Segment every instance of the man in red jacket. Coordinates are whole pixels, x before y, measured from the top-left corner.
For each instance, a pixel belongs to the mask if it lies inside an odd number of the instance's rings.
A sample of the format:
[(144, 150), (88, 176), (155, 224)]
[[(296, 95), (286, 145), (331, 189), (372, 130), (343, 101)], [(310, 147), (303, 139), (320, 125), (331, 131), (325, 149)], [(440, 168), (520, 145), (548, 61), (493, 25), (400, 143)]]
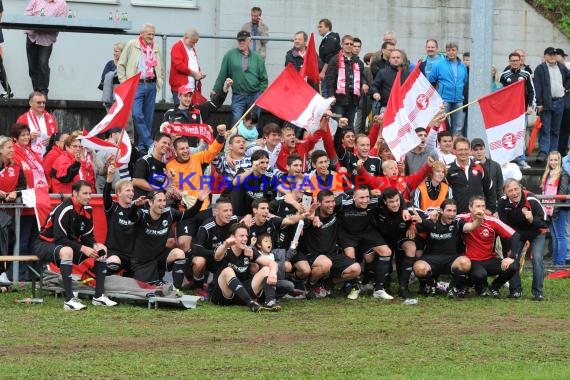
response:
[(46, 97), (42, 92), (34, 91), (29, 95), (29, 101), (30, 109), (25, 113), (19, 116), (16, 123), (22, 123), (28, 125), (30, 129), (30, 133), (32, 138), (31, 143), (32, 150), (42, 157), (45, 155), (47, 145), (48, 145), (50, 137), (57, 132), (57, 121), (54, 115), (50, 114), (45, 110), (46, 104)]
[[(176, 107), (179, 103), (178, 91), (180, 87), (187, 85), (193, 90), (193, 95), (201, 94), (201, 80), (206, 77), (206, 73), (201, 70), (195, 47), (200, 37), (196, 29), (190, 28), (186, 30), (183, 38), (174, 44), (171, 49), (171, 60), (169, 80), (175, 106)], [(201, 103), (197, 98), (194, 103)]]

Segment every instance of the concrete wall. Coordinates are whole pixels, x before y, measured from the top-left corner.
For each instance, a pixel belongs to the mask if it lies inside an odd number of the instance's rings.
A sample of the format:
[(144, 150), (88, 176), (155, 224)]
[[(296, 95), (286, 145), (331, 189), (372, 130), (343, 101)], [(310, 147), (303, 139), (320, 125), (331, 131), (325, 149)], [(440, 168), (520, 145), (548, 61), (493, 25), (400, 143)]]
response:
[[(442, 46), (449, 40), (458, 41), (461, 51), (468, 50), (470, 41), (470, 2), (463, 0), (405, 0), (401, 1), (291, 0), (197, 0), (198, 9), (162, 8), (132, 5), (136, 0), (85, 0), (81, 1), (68, 1), (70, 8), (77, 10), (79, 18), (105, 18), (118, 7), (127, 11), (136, 31), (143, 22), (154, 22), (159, 33), (181, 34), (189, 26), (195, 27), (204, 35), (234, 36), (244, 22), (249, 21), (249, 8), (255, 5), (263, 8), (263, 18), (269, 26), (271, 37), (291, 38), (296, 30), (315, 31), (320, 18), (327, 17), (333, 21), (333, 31), (358, 36), (363, 40), (363, 53), (378, 50), (383, 32), (390, 30), (397, 32), (398, 45), (407, 51), (410, 58), (415, 61), (423, 52), (425, 38), (437, 38)], [(53, 52), (51, 62), (52, 69), (50, 95), (52, 99), (98, 100), (101, 94), (97, 89), (102, 68), (111, 55), (113, 42), (128, 40), (134, 37), (65, 33), (61, 33)], [(545, 46), (554, 46), (570, 50), (569, 41), (545, 19), (539, 15), (522, 0), (495, 1), (494, 62), (500, 70), (506, 65), (508, 52), (520, 47), (528, 51), (527, 63), (534, 67), (539, 63)], [(5, 42), (5, 63), (9, 78), (17, 97), (25, 98), (32, 88), (27, 73), (24, 33), (18, 30), (4, 30)], [(203, 86), (208, 93), (216, 76), (223, 53), (236, 44), (234, 40), (202, 38), (198, 45), (198, 51), (202, 66), (208, 75)], [(283, 67), (285, 52), (292, 46), (290, 42), (271, 41), (268, 48), (267, 66), (270, 79), (275, 77)], [(4, 0), (5, 14), (22, 14), (27, 0)], [(167, 42), (167, 51), (178, 38), (169, 38)], [(317, 34), (317, 44), (321, 41)], [(96, 4), (104, 2), (113, 4)]]

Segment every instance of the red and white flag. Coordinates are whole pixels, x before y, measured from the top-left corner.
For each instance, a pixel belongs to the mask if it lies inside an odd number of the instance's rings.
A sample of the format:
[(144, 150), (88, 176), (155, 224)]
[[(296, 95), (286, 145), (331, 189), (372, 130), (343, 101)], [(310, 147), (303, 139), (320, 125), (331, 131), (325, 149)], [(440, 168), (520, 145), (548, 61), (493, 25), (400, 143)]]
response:
[(307, 130), (312, 133), (318, 129), (321, 117), (325, 111), (329, 109), (335, 97), (325, 99), (320, 95), (309, 85), (303, 79), (290, 63), (257, 100), (255, 104), (280, 118)]
[(404, 106), (404, 95), (400, 84), (401, 68), (397, 74), (389, 97), (387, 107), (384, 114), (384, 126), (382, 130), (382, 135), (392, 153), (397, 160), (401, 160), (405, 154), (419, 144), (420, 140), (415, 131), (415, 126), (410, 120), (407, 111)]
[(116, 164), (117, 168), (123, 164), (128, 164), (132, 150), (130, 139), (126, 132), (122, 133), (122, 139), (118, 146), (110, 142), (97, 137), (97, 135), (101, 134), (113, 128), (126, 128), (132, 105), (137, 89), (140, 77), (140, 73), (138, 73), (122, 83), (114, 89), (115, 99), (114, 104), (109, 110), (106, 116), (89, 132), (84, 131), (83, 136), (79, 137), (82, 141), (82, 146), (96, 150), (108, 152), (112, 154), (116, 153), (118, 148), (120, 149), (119, 156)]
[(301, 68), (300, 72), (300, 76), (304, 79), (306, 79), (308, 83), (318, 84), (320, 81), (318, 65), (318, 60), (313, 33), (311, 33), (309, 40), (304, 58), (303, 66)]
[(486, 129), (488, 145), (492, 159), (501, 164), (507, 163), (520, 156), (524, 153), (525, 139), (525, 95), (524, 80), (520, 80), (515, 83), (483, 97), (478, 100)]
[(427, 129), (430, 122), (439, 111), (444, 102), (435, 89), (429, 82), (425, 76), (421, 73), (419, 64), (417, 64), (401, 87), (404, 104), (410, 122), (414, 125), (414, 129), (420, 127)]

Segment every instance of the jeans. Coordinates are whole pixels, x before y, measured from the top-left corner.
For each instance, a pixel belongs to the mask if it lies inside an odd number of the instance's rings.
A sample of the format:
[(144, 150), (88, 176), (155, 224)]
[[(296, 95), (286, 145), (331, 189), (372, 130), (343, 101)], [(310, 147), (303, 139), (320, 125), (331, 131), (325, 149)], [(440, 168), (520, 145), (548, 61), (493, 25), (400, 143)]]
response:
[[(454, 113), (450, 115), (450, 120), (451, 132), (454, 134), (460, 133), (458, 134), (464, 135), (463, 131), (464, 127), (464, 111), (462, 110)], [(444, 102), (445, 106), (445, 111), (446, 113), (463, 106), (463, 102)]]
[[(566, 240), (568, 242), (570, 239), (570, 218), (567, 213), (566, 218), (565, 234)], [(570, 260), (570, 248), (567, 242), (567, 247), (566, 258), (567, 261)]]
[(177, 91), (172, 91), (172, 92), (174, 107), (176, 109), (180, 103), (179, 96)]
[(566, 230), (566, 225), (567, 211), (560, 210), (557, 217), (551, 219), (551, 224), (549, 229), (551, 234), (553, 250), (552, 255), (552, 261), (553, 265), (564, 265), (565, 263), (567, 252), (567, 243), (565, 234)]
[(564, 99), (552, 100), (552, 109), (543, 111), (540, 115), (542, 123), (542, 127), (539, 134), (539, 152), (547, 154), (552, 151), (557, 151), (558, 147), (560, 130), (564, 108)]
[(355, 104), (350, 104), (348, 105), (334, 105), (332, 111), (335, 113), (340, 114), (344, 117), (348, 118), (348, 128), (353, 130), (354, 126), (355, 125), (353, 125), (355, 117), (357, 105)]
[(26, 38), (26, 49), (29, 73), (34, 91), (38, 91), (47, 95), (50, 78), (50, 72), (49, 61), (52, 51), (53, 45), (47, 46), (42, 46), (34, 43), (28, 38)]
[[(544, 262), (545, 238), (545, 234), (542, 233), (529, 240), (530, 244), (530, 251), (532, 255), (533, 274), (532, 287), (532, 293), (534, 296), (543, 295), (544, 275)], [(520, 276), (520, 255), (525, 242), (521, 240), (520, 251), (515, 253), (515, 263), (517, 271), (509, 283), (511, 293), (517, 292), (521, 292), (522, 288)]]
[[(256, 100), (260, 96), (261, 92), (257, 92), (250, 95), (239, 94), (235, 93), (232, 96), (231, 113), (232, 111), (232, 126), (236, 123)], [(258, 119), (260, 114), (260, 107), (254, 107), (252, 111), (257, 113)]]
[(153, 139), (151, 135), (155, 108), (156, 95), (157, 91), (156, 87), (156, 83), (139, 83), (132, 107), (132, 112), (133, 122), (138, 135), (137, 144), (138, 148), (147, 150), (152, 145)]

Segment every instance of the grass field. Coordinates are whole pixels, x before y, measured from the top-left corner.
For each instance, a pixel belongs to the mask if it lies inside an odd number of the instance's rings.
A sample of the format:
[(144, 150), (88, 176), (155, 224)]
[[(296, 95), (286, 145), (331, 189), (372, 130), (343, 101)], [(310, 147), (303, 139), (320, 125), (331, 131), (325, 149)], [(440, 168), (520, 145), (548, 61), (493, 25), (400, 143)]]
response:
[(420, 298), (417, 306), (405, 306), (400, 299), (388, 302), (362, 297), (356, 301), (339, 298), (310, 301), (283, 301), (284, 309), (281, 313), (253, 314), (244, 307), (216, 307), (208, 303), (193, 310), (162, 309), (152, 310), (140, 306), (122, 305), (112, 309), (90, 307), (82, 312), (64, 312), (61, 299), (47, 296), (43, 305), (14, 304), (12, 300), (29, 295), (24, 291), (0, 295), (0, 313), (2, 353), (0, 357), (0, 379), (21, 378), (234, 378), (449, 379), (463, 378), (560, 379), (570, 377), (570, 309), (569, 279), (546, 280), (546, 302), (531, 301), (527, 276), (524, 282), (526, 292), (522, 300), (472, 298), (460, 301), (437, 298)]

